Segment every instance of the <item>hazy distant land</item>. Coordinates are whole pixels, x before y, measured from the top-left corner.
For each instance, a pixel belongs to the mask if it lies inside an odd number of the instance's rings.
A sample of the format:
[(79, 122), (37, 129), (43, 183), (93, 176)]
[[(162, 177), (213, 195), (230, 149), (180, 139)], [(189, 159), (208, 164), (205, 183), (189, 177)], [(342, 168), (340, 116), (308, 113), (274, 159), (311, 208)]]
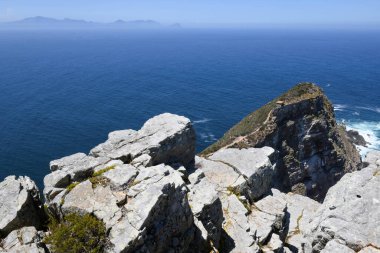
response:
[(58, 19), (40, 16), (31, 17), (20, 20), (10, 22), (6, 22), (0, 23), (0, 29), (26, 29), (24, 28), (33, 29), (96, 29), (100, 28), (105, 29), (153, 29), (176, 28), (181, 28), (181, 24), (177, 23), (165, 25), (153, 20), (134, 20), (128, 21), (119, 19), (113, 22), (107, 23), (103, 23), (84, 20), (74, 19), (64, 18), (66, 19)]

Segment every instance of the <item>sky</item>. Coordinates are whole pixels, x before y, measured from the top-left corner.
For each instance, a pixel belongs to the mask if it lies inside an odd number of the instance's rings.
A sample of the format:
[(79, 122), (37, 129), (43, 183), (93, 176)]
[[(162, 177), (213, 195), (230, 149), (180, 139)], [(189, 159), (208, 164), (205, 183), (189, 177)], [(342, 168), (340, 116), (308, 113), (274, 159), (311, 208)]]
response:
[(65, 18), (82, 19), (101, 22), (110, 22), (118, 19), (131, 20), (149, 19), (164, 23), (179, 23), (192, 26), (203, 25), (224, 25), (228, 26), (249, 25), (271, 25), (275, 24), (288, 25), (318, 25), (375, 26), (380, 25), (380, 0), (0, 0), (0, 22), (6, 22), (34, 16), (43, 16), (57, 18)]

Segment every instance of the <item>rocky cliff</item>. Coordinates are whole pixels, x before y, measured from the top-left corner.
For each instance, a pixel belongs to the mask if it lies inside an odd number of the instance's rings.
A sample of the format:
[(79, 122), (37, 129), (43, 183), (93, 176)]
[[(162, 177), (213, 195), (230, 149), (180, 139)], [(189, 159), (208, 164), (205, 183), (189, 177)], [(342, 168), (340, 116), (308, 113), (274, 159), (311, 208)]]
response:
[(319, 87), (310, 83), (301, 83), (249, 115), (231, 129), (218, 141), (202, 152), (202, 156), (206, 157), (218, 150), (228, 148), (244, 148), (269, 146), (279, 152), (276, 167), (276, 188), (286, 192), (292, 192), (308, 196), (316, 200), (322, 201), (328, 189), (338, 181), (345, 173), (355, 171), (361, 162), (359, 153), (347, 136), (344, 126), (338, 125), (336, 121), (332, 105)]
[[(10, 176), (0, 183), (0, 252), (182, 252), (187, 253), (210, 252), (258, 252), (380, 252), (380, 200), (380, 152), (368, 153), (362, 170), (353, 145), (345, 139), (344, 131), (340, 132), (328, 102), (317, 86), (307, 84), (294, 88), (303, 90), (298, 95), (292, 94), (294, 104), (283, 103), (275, 105), (260, 131), (264, 131), (268, 135), (260, 135), (265, 145), (253, 145), (254, 138), (244, 137), (225, 145), (222, 139), (211, 152), (204, 152), (202, 157), (195, 154), (195, 134), (190, 120), (181, 116), (165, 113), (148, 120), (140, 130), (123, 130), (110, 133), (107, 140), (91, 150), (89, 154), (79, 153), (50, 162), (51, 173), (44, 178), (44, 205), (40, 198), (38, 188), (29, 178)], [(297, 157), (312, 158), (310, 149), (314, 150), (314, 156), (332, 158), (325, 150), (331, 150), (339, 161), (330, 161), (339, 175), (333, 179), (338, 182), (330, 188), (317, 177), (315, 191), (323, 189), (324, 202), (318, 202), (306, 196), (273, 188), (283, 181), (286, 173), (279, 173), (280, 164), (285, 163), (284, 150), (274, 145), (266, 146), (281, 139), (293, 147), (299, 141)], [(269, 135), (268, 120), (280, 123)], [(300, 134), (280, 133), (280, 129), (287, 131), (294, 129)], [(306, 168), (293, 166), (293, 173), (299, 173)], [(301, 122), (308, 126), (306, 134), (302, 135)], [(325, 142), (319, 145), (331, 145), (325, 148), (316, 144), (318, 138)], [(291, 122), (298, 118), (297, 127), (290, 128)], [(305, 110), (285, 108), (299, 105)], [(300, 115), (309, 111), (304, 120)], [(326, 170), (326, 176), (331, 175), (332, 171)], [(303, 94), (305, 88), (308, 93), (308, 98)], [(322, 170), (329, 167), (317, 167)]]

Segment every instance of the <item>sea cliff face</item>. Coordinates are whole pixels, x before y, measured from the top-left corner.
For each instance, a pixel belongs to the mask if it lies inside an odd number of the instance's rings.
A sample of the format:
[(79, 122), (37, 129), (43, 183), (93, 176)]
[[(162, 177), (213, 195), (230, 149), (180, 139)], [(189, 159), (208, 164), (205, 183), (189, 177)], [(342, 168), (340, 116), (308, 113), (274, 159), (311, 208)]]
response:
[[(44, 204), (35, 185), (29, 178), (10, 176), (0, 183), (0, 252), (80, 252), (89, 247), (95, 252), (325, 252), (379, 252), (380, 244), (380, 203), (378, 196), (380, 189), (380, 152), (370, 152), (362, 163), (355, 147), (347, 137), (344, 128), (336, 124), (331, 105), (320, 88), (311, 84), (301, 84), (250, 115), (227, 133), (221, 140), (197, 156), (195, 152), (195, 132), (189, 119), (181, 116), (165, 113), (148, 120), (140, 130), (123, 130), (110, 133), (107, 140), (92, 149), (89, 154), (79, 153), (50, 162), (51, 173), (44, 178)], [(66, 241), (75, 242), (75, 247), (69, 245)], [(90, 230), (93, 226), (97, 227), (96, 231)]]
[(269, 146), (278, 151), (278, 157), (276, 165), (276, 188), (286, 192), (292, 192), (308, 196), (318, 201), (322, 201), (328, 189), (338, 181), (345, 173), (357, 170), (361, 164), (360, 156), (354, 145), (350, 142), (344, 127), (336, 123), (332, 105), (319, 87), (310, 83), (301, 83), (256, 111), (249, 115), (231, 129), (218, 141), (202, 152), (203, 156), (207, 157), (217, 150), (225, 148), (244, 148)]

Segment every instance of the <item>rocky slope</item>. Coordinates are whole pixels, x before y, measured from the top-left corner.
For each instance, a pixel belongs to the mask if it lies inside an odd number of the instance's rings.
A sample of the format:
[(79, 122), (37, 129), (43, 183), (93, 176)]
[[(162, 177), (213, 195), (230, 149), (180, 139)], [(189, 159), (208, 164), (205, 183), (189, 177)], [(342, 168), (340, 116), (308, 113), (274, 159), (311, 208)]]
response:
[(361, 163), (360, 155), (348, 137), (344, 127), (337, 124), (335, 118), (332, 105), (319, 87), (310, 83), (301, 83), (256, 111), (249, 115), (231, 129), (218, 141), (202, 152), (202, 156), (206, 157), (218, 150), (226, 148), (244, 148), (269, 146), (278, 151), (279, 158), (276, 167), (276, 188), (286, 192), (292, 192), (308, 196), (318, 201), (322, 201), (328, 189), (338, 181), (345, 173), (355, 171)]
[[(53, 230), (48, 231), (46, 213), (56, 222), (63, 224), (67, 216), (74, 214), (91, 214), (105, 226), (107, 245), (97, 252), (184, 252), (188, 253), (207, 252), (357, 252), (380, 252), (380, 152), (372, 152), (367, 155), (363, 169), (356, 171), (361, 166), (355, 167), (356, 155), (352, 159), (347, 152), (341, 164), (351, 164), (352, 173), (346, 173), (335, 185), (328, 189), (324, 201), (320, 203), (306, 196), (273, 188), (278, 182), (278, 163), (284, 160), (281, 151), (269, 146), (257, 147), (240, 147), (231, 145), (217, 150), (203, 157), (195, 155), (195, 134), (190, 120), (180, 116), (166, 113), (148, 120), (140, 130), (123, 130), (110, 133), (107, 140), (90, 151), (88, 155), (79, 153), (50, 162), (51, 173), (44, 178), (45, 209), (34, 183), (28, 177), (7, 177), (0, 185), (0, 252), (56, 252), (48, 239)], [(324, 140), (329, 132), (323, 131), (318, 134)], [(316, 98), (310, 98), (309, 106), (313, 106)], [(300, 140), (300, 136), (293, 135), (294, 141)], [(335, 122), (332, 113), (331, 124)], [(294, 169), (303, 170), (302, 166)], [(347, 172), (342, 168), (341, 174)]]

